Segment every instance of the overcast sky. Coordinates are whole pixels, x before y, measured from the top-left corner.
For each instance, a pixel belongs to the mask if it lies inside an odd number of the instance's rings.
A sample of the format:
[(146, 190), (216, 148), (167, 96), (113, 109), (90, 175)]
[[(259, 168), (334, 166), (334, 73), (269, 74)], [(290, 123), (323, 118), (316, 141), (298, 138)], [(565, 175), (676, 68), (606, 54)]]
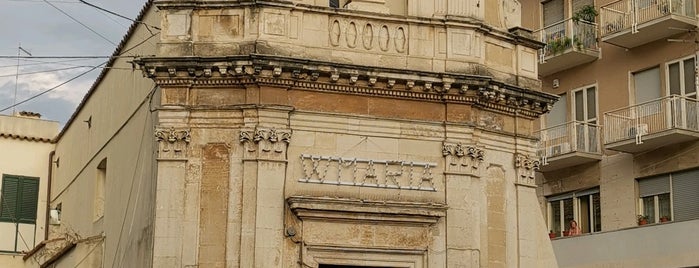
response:
[[(48, 0), (52, 4), (105, 37), (108, 41), (76, 22), (60, 11), (42, 0), (0, 0), (0, 56), (17, 56), (18, 44), (35, 56), (107, 56), (111, 54), (126, 32), (131, 22), (95, 9), (76, 0)], [(59, 59), (20, 59), (19, 76), (18, 83), (15, 83), (17, 59), (0, 59), (0, 110), (7, 108), (13, 104), (15, 85), (17, 85), (17, 103), (72, 78), (90, 69), (76, 66), (96, 66), (106, 59), (77, 60)], [(17, 107), (17, 111), (30, 111), (42, 113), (42, 118), (58, 121), (63, 125), (68, 119), (101, 70), (97, 69), (90, 73), (38, 98)], [(133, 19), (147, 0), (84, 0), (87, 2)], [(11, 114), (13, 109), (9, 109), (1, 114)], [(67, 69), (58, 71), (55, 69)]]

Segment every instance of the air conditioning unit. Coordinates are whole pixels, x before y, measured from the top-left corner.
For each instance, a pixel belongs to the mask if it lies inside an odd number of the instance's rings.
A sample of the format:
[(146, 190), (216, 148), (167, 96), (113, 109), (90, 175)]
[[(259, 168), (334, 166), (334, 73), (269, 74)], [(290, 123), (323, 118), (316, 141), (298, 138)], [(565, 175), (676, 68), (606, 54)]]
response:
[(636, 140), (636, 144), (642, 144), (642, 136), (648, 134), (648, 125), (646, 124), (638, 124), (638, 125), (630, 127), (628, 132), (629, 138), (633, 138)]
[(570, 144), (566, 142), (567, 143), (563, 143), (556, 145), (551, 146), (547, 148), (547, 154), (548, 156), (552, 156), (561, 155), (570, 152)]
[(54, 225), (59, 225), (61, 222), (60, 215), (61, 211), (57, 209), (51, 209), (49, 215), (49, 224)]
[(646, 124), (638, 124), (638, 125), (630, 127), (629, 130), (629, 137), (634, 137), (638, 135), (644, 135), (648, 134), (648, 125)]

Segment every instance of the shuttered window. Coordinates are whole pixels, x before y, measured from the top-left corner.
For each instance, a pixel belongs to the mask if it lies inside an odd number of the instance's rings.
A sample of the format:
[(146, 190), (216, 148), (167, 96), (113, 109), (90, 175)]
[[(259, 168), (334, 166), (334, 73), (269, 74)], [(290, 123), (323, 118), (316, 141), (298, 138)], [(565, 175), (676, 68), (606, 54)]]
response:
[(36, 219), (39, 184), (39, 179), (35, 178), (9, 175), (3, 175), (2, 186), (2, 191), (0, 194), (0, 221), (26, 223), (35, 223)]
[(699, 219), (699, 170), (692, 170), (673, 174), (672, 180), (674, 219), (678, 221), (697, 219)]
[(670, 192), (670, 186), (669, 175), (662, 175), (660, 176), (644, 179), (638, 181), (639, 189), (639, 193), (640, 197), (645, 197), (668, 193)]
[(558, 22), (562, 21), (564, 18), (564, 4), (563, 0), (553, 0), (543, 3), (544, 24), (544, 27), (549, 26)]

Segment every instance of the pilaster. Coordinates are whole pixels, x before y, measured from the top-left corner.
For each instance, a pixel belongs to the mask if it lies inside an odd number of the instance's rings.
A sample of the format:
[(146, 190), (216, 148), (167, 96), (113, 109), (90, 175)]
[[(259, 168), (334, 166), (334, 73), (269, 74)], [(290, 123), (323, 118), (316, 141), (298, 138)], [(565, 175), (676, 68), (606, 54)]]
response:
[(185, 184), (186, 174), (187, 152), (191, 138), (189, 128), (158, 127), (155, 132), (155, 137), (158, 146), (157, 157), (157, 172), (156, 205), (154, 231), (153, 267), (182, 267), (182, 253), (186, 244), (182, 235), (185, 217), (183, 208), (185, 207)]
[[(481, 235), (481, 207), (486, 204), (480, 199), (483, 187), (480, 180), (485, 152), (480, 148), (469, 145), (464, 145), (458, 142), (443, 142), (442, 154), (445, 158), (446, 199), (448, 205), (446, 221), (447, 235), (446, 239), (447, 255), (447, 267), (480, 267), (481, 259), (481, 249), (484, 244), (480, 241)], [(463, 224), (469, 222), (474, 224)]]

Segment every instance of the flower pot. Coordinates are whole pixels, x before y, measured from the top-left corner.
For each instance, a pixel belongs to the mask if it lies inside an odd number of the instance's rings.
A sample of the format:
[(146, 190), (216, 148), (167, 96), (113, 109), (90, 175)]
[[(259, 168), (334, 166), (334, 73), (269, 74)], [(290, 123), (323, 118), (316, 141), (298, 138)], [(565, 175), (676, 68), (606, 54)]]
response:
[(644, 225), (648, 224), (648, 221), (645, 219), (641, 219), (643, 220), (639, 220), (638, 224), (640, 225)]
[(557, 234), (552, 232), (550, 233), (549, 234), (549, 238), (552, 239), (556, 238)]

